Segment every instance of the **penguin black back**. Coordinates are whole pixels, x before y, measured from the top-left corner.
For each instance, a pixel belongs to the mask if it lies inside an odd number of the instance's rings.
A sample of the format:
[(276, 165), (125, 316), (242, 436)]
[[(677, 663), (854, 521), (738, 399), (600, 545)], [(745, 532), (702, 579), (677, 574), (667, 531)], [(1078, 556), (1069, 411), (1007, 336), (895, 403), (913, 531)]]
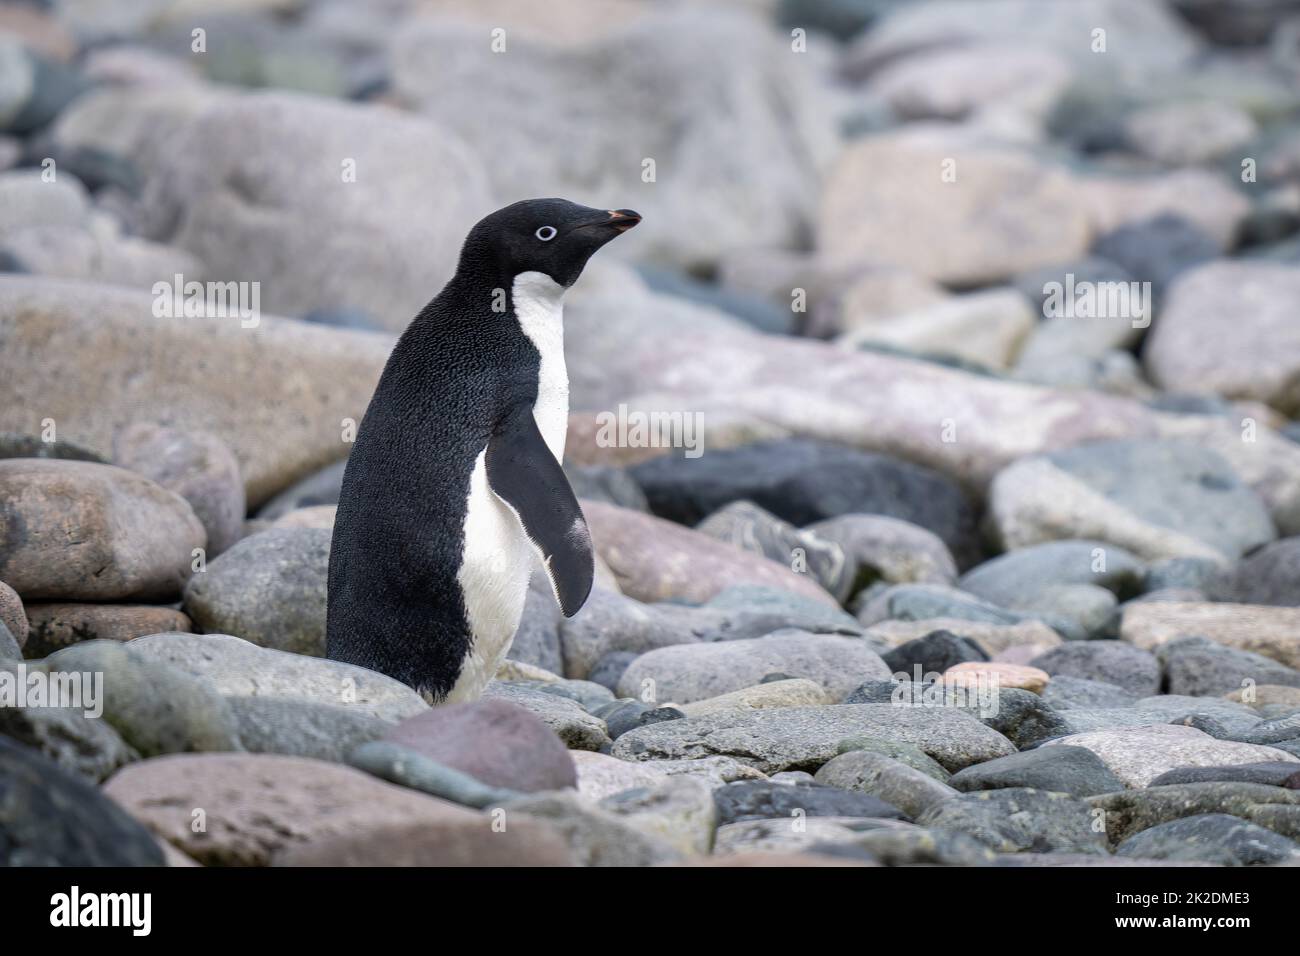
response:
[(345, 472), (330, 551), (327, 656), (374, 669), (403, 681), (437, 702), (456, 689), (472, 697), (492, 675), (517, 625), (528, 579), (519, 569), (538, 551), (566, 614), (576, 612), (590, 588), (591, 554), (584, 520), (557, 460), (563, 448), (562, 416), (568, 414), (562, 352), (556, 357), (560, 299), (596, 250), (640, 220), (634, 212), (590, 209), (558, 198), (515, 203), (479, 221), (465, 241), (456, 274), (404, 331), (390, 356), (361, 424)]

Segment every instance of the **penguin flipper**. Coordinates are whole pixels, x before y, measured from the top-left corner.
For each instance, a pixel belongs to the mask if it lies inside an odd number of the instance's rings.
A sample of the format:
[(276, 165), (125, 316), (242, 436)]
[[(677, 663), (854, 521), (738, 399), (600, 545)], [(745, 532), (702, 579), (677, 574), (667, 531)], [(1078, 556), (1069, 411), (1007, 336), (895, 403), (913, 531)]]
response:
[(500, 420), (486, 450), (485, 463), (489, 487), (518, 517), (527, 536), (539, 553), (559, 604), (566, 617), (572, 617), (581, 607), (590, 593), (594, 576), (594, 560), (588, 527), (577, 500), (560, 465), (543, 439), (530, 406), (520, 404), (509, 411)]

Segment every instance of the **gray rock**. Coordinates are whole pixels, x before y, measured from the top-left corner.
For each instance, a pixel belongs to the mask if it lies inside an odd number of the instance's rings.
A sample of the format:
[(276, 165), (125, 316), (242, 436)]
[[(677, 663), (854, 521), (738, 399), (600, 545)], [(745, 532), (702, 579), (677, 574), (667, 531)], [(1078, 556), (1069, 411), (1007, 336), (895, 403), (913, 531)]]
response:
[(5, 799), (0, 804), (0, 866), (163, 866), (164, 853), (148, 830), (88, 781), (43, 757), (40, 753), (0, 735), (0, 779), (5, 780)]
[[(1259, 261), (1214, 261), (1182, 274), (1170, 290), (1159, 320), (1144, 348), (1143, 359), (1154, 382), (1165, 390), (1207, 391), (1235, 399), (1252, 399), (1267, 403), (1290, 415), (1300, 410), (1300, 397), (1295, 378), (1300, 366), (1300, 334), (1283, 305), (1300, 290), (1300, 278), (1293, 267)], [(1241, 319), (1227, 328), (1214, 317), (1229, 314)], [(1239, 531), (1253, 538), (1258, 534), (1254, 522)], [(1257, 544), (1270, 540), (1271, 536), (1253, 541)]]
[(779, 782), (775, 779), (764, 781), (740, 781), (715, 789), (712, 795), (718, 809), (718, 825), (761, 819), (783, 819), (789, 821), (800, 815), (808, 817), (848, 817), (906, 819), (903, 811), (878, 797), (865, 793), (847, 792), (847, 788), (810, 782), (804, 783)]
[(849, 597), (855, 583), (855, 570), (838, 544), (822, 539), (810, 531), (802, 531), (749, 501), (734, 501), (712, 513), (696, 526), (697, 530), (742, 549), (759, 554), (808, 574), (841, 602)]
[[(993, 862), (995, 855), (982, 843), (963, 832), (916, 827), (905, 829), (875, 829), (856, 835), (851, 844), (853, 850), (886, 866), (940, 865), (945, 866), (986, 866)], [(813, 852), (834, 853), (844, 849), (813, 844), (809, 849)]]
[(972, 791), (1025, 787), (1083, 797), (1123, 790), (1125, 786), (1096, 755), (1084, 748), (1063, 746), (1033, 749), (968, 767), (954, 775), (948, 783), (958, 791)]
[[(1096, 540), (1063, 540), (1022, 547), (989, 560), (970, 570), (959, 579), (958, 587), (991, 603), (1010, 608), (1052, 586), (1072, 584), (1093, 584), (1125, 596), (1131, 596), (1139, 590), (1145, 568), (1138, 558), (1124, 549)], [(1105, 554), (1104, 569), (1098, 570), (1097, 553), (1099, 549)]]
[(1300, 789), (1300, 766), (1290, 762), (1262, 762), (1260, 763), (1231, 765), (1215, 767), (1185, 767), (1167, 771), (1151, 781), (1147, 788), (1153, 788), (1181, 784), (1216, 782), (1238, 782), (1271, 785)]
[(592, 668), (588, 675), (589, 680), (607, 688), (612, 692), (616, 691), (619, 681), (629, 665), (639, 655), (632, 651), (612, 651), (603, 655)]
[(1300, 606), (1300, 537), (1290, 537), (1269, 544), (1248, 556), (1237, 566), (1232, 599), (1240, 603), (1291, 606)]
[(257, 513), (257, 519), (274, 520), (294, 510), (320, 505), (336, 505), (340, 498), (342, 479), (347, 463), (346, 459), (333, 463), (303, 478), (265, 502)]
[(565, 675), (571, 678), (587, 678), (599, 661), (611, 654), (626, 653), (636, 656), (657, 648), (687, 643), (696, 639), (687, 622), (693, 617), (689, 608), (678, 614), (649, 605), (604, 588), (596, 587), (581, 610), (574, 617), (559, 621), (559, 631)]
[(1114, 636), (1118, 603), (1114, 594), (1105, 588), (1090, 584), (1049, 585), (1030, 597), (1017, 600), (1010, 606), (1013, 610), (1039, 618), (1070, 640), (1102, 639)]
[(169, 663), (189, 673), (208, 678), (220, 694), (227, 697), (282, 697), (342, 706), (394, 722), (429, 709), (427, 703), (409, 686), (379, 673), (353, 665), (260, 647), (230, 635), (159, 634), (136, 639), (128, 645), (135, 653)]
[(684, 854), (706, 854), (711, 850), (718, 817), (712, 789), (703, 781), (687, 775), (674, 775), (650, 786), (629, 789), (602, 798), (598, 805), (600, 809), (612, 814), (642, 833), (662, 840)]
[(652, 650), (633, 661), (619, 680), (618, 694), (642, 699), (649, 688), (653, 688), (652, 700), (686, 703), (702, 700), (759, 683), (767, 674), (780, 673), (815, 681), (833, 697), (840, 698), (865, 678), (887, 678), (890, 671), (862, 638), (819, 634), (787, 629), (760, 638), (689, 644)]
[(240, 536), (246, 509), (245, 494), (238, 463), (229, 447), (215, 435), (166, 428), (150, 423), (138, 423), (120, 432), (114, 439), (114, 463), (144, 475), (188, 501), (207, 533), (207, 558), (213, 558), (234, 544)]
[(922, 825), (939, 829), (956, 830), (967, 833), (998, 852), (1016, 852), (1020, 851), (1104, 854), (1108, 852), (1104, 834), (1094, 831), (1089, 804), (1068, 794), (1025, 788), (1007, 788), (962, 795), (934, 806), (917, 820)]
[(899, 707), (877, 704), (845, 705), (829, 707), (776, 709), (713, 715), (665, 722), (627, 732), (615, 743), (612, 754), (623, 759), (648, 760), (726, 754), (768, 773), (791, 769), (814, 770), (835, 756), (839, 741), (855, 735), (868, 735), (916, 745), (950, 771), (1015, 751), (1009, 740), (968, 715), (949, 708)]
[(865, 751), (882, 755), (900, 762), (933, 778), (941, 783), (946, 783), (951, 775), (947, 770), (917, 746), (877, 737), (861, 736), (854, 736), (841, 741), (837, 745), (837, 754), (845, 754), (854, 751)]
[[(1167, 724), (1147, 724), (1072, 734), (1046, 742), (1045, 746), (1065, 745), (1083, 747), (1095, 753), (1127, 787), (1142, 788), (1164, 772), (1181, 767), (1216, 766), (1228, 764), (1287, 760), (1287, 754), (1275, 748), (1216, 739), (1192, 727)], [(1064, 715), (1071, 718), (1081, 711), (1065, 711)]]
[(1203, 637), (1192, 636), (1173, 640), (1160, 646), (1156, 653), (1164, 668), (1168, 693), (1189, 696), (1221, 696), (1251, 685), (1267, 684), (1300, 687), (1300, 672), (1259, 654), (1227, 647)]
[(227, 704), (209, 681), (140, 652), (130, 643), (99, 640), (80, 643), (53, 654), (43, 662), (49, 674), (82, 675), (81, 680), (98, 684), (97, 692), (102, 693), (102, 718), (120, 734), (124, 741), (144, 756), (201, 751), (232, 751), (241, 749), (236, 724)]
[(481, 808), (497, 806), (525, 795), (516, 790), (488, 785), (470, 775), (398, 743), (376, 740), (363, 743), (347, 755), (346, 761), (349, 765), (392, 783), (439, 797), (466, 806)]
[(931, 470), (896, 459), (825, 442), (795, 439), (717, 450), (695, 460), (679, 455), (659, 456), (631, 469), (655, 514), (692, 525), (731, 501), (749, 500), (788, 522), (800, 526), (850, 513), (879, 514), (904, 520), (930, 530), (946, 543), (959, 565), (970, 564), (980, 550), (971, 505), (964, 492), (948, 479)]
[(956, 564), (946, 544), (933, 532), (912, 523), (883, 515), (847, 514), (810, 524), (804, 529), (821, 539), (838, 544), (854, 569), (851, 574), (854, 591), (878, 579), (890, 583), (930, 583), (951, 585), (957, 576)]
[(814, 778), (818, 784), (868, 794), (898, 808), (912, 818), (919, 819), (927, 810), (957, 795), (957, 791), (927, 774), (890, 757), (866, 750), (853, 750), (834, 757), (818, 770)]
[(539, 571), (532, 576), (520, 623), (508, 651), (509, 659), (541, 668), (555, 674), (564, 673), (564, 664), (559, 634), (559, 624), (563, 617), (545, 574)]
[(954, 664), (971, 661), (989, 661), (989, 656), (970, 639), (955, 635), (947, 631), (939, 630), (923, 637), (905, 643), (882, 655), (882, 659), (894, 674), (902, 673), (912, 678), (915, 668), (919, 667), (921, 675), (932, 674), (941, 674)]
[[(0, 735), (40, 752), (56, 765), (95, 782), (103, 781), (118, 768), (140, 757), (123, 739), (106, 720), (86, 716), (85, 710), (67, 707), (22, 707), (0, 706)], [(0, 671), (6, 670), (5, 662), (0, 662)]]
[(1181, 441), (1145, 439), (1097, 442), (1018, 460), (998, 474), (990, 489), (990, 515), (1002, 544), (1011, 550), (1065, 537), (1100, 539), (1146, 560), (1186, 556), (1232, 560), (1277, 536), (1269, 512), (1256, 492), (1243, 483), (1227, 460), (1216, 451)]
[(0, 661), (7, 660), (22, 660), (23, 656), (21, 647), (5, 622), (0, 621)]
[(1291, 713), (1266, 719), (1247, 730), (1223, 734), (1224, 738), (1250, 743), (1269, 745), (1300, 739), (1300, 710)]
[(1161, 671), (1159, 661), (1150, 653), (1118, 640), (1066, 642), (1032, 659), (1029, 664), (1045, 671), (1054, 678), (1059, 675), (1109, 683), (1138, 695), (1150, 695), (1159, 692), (1161, 685)]
[(565, 473), (576, 496), (581, 500), (594, 500), (634, 510), (647, 511), (648, 505), (641, 489), (625, 469), (608, 465), (583, 465), (570, 463), (565, 466)]
[(547, 693), (534, 687), (509, 682), (491, 681), (484, 692), (484, 698), (499, 698), (518, 705), (531, 712), (554, 731), (569, 749), (599, 751), (611, 743), (604, 721), (590, 714), (576, 701), (560, 695)]
[[(1098, 237), (1093, 244), (1093, 252), (1117, 263), (1128, 271), (1137, 282), (1149, 282), (1156, 297), (1162, 297), (1170, 284), (1179, 275), (1198, 265), (1219, 258), (1222, 253), (1219, 242), (1195, 224), (1176, 214), (1165, 213), (1146, 220), (1125, 224)], [(1130, 117), (1130, 122), (1141, 122), (1139, 117)]]
[(711, 614), (722, 616), (715, 623), (707, 620), (693, 630), (703, 640), (723, 640), (763, 636), (785, 627), (791, 627), (815, 633), (842, 634), (859, 634), (862, 630), (852, 616), (824, 602), (813, 600), (786, 590), (752, 585), (736, 585), (722, 590), (701, 607)]
[(574, 795), (552, 792), (526, 795), (505, 805), (507, 819), (513, 814), (545, 820), (559, 831), (578, 864), (585, 866), (647, 866), (674, 862), (682, 856), (681, 852), (667, 840), (642, 831), (612, 813), (583, 803)]
[(1239, 866), (1255, 864), (1275, 864), (1300, 860), (1300, 844), (1261, 827), (1229, 815), (1210, 813), (1192, 816), (1155, 826), (1136, 834), (1119, 845), (1115, 851), (1118, 856), (1162, 859), (1166, 860), (1207, 862), (1227, 866)]
[(254, 753), (270, 753), (306, 757), (342, 763), (354, 748), (381, 737), (393, 728), (389, 722), (349, 707), (295, 699), (257, 696), (225, 698), (244, 750)]
[(255, 534), (241, 541), (208, 564), (206, 571), (193, 576), (185, 592), (184, 607), (198, 629), (207, 632), (237, 635), (257, 645), (295, 653), (317, 656), (324, 655), (328, 565), (331, 531), (320, 528), (276, 528)]
[(1143, 597), (1165, 590), (1188, 589), (1202, 592), (1216, 600), (1227, 600), (1231, 595), (1231, 577), (1220, 560), (1195, 557), (1174, 557), (1155, 562), (1148, 566), (1143, 588), (1146, 593)]
[(1090, 709), (1103, 709), (1129, 706), (1136, 703), (1140, 695), (1117, 685), (1103, 681), (1056, 674), (1040, 695), (1045, 703), (1057, 711), (1081, 708)]

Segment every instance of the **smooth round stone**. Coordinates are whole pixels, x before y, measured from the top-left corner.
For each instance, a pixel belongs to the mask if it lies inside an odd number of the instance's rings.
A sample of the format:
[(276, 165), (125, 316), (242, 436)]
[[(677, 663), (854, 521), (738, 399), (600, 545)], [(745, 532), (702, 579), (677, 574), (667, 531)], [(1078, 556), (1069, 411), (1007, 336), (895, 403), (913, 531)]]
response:
[(899, 808), (911, 818), (918, 818), (928, 809), (955, 796), (957, 791), (929, 775), (888, 756), (867, 750), (854, 750), (836, 756), (820, 768), (814, 778), (817, 783), (850, 791), (868, 794)]
[(1262, 827), (1227, 814), (1201, 814), (1157, 825), (1134, 835), (1115, 848), (1117, 856), (1161, 859), (1166, 860), (1207, 862), (1229, 866), (1282, 863), (1300, 860), (1300, 844)]
[(163, 853), (150, 832), (90, 782), (48, 760), (38, 752), (0, 735), (0, 778), (4, 779), (5, 799), (0, 802), (0, 866), (163, 866)]
[(1214, 782), (1239, 782), (1261, 784), (1300, 789), (1300, 764), (1279, 761), (1211, 767), (1187, 767), (1170, 770), (1153, 779), (1148, 786), (1155, 787), (1179, 784)]
[(1058, 711), (1076, 708), (1108, 708), (1123, 707), (1135, 704), (1141, 696), (1112, 683), (1056, 674), (1041, 695), (1044, 701)]
[(949, 782), (954, 789), (966, 792), (995, 789), (1025, 787), (1086, 797), (1125, 789), (1124, 785), (1096, 755), (1084, 748), (1064, 746), (1037, 748), (968, 767), (953, 775)]
[(967, 833), (997, 852), (1062, 852), (1092, 854), (1108, 853), (1105, 835), (1094, 830), (1092, 808), (1082, 800), (1067, 794), (1027, 788), (1007, 788), (960, 795), (936, 805), (920, 816), (917, 822), (928, 827), (956, 830)]
[(1039, 668), (998, 662), (966, 662), (954, 665), (944, 672), (942, 679), (945, 684), (955, 687), (995, 686), (1026, 690), (1032, 693), (1041, 693), (1050, 680), (1049, 674)]
[(798, 817), (851, 817), (897, 819), (907, 819), (902, 810), (877, 796), (811, 781), (795, 783), (774, 780), (765, 781), (742, 781), (726, 785), (713, 791), (713, 799), (717, 807), (719, 826), (737, 822), (761, 819), (794, 819)]
[(921, 676), (943, 673), (956, 664), (988, 661), (988, 655), (973, 640), (942, 630), (937, 630), (923, 637), (908, 641), (881, 656), (892, 672), (907, 674), (911, 679), (915, 679), (914, 672), (919, 666)]
[(1051, 649), (1031, 661), (1031, 665), (1045, 671), (1054, 677), (1061, 675), (1110, 683), (1140, 695), (1158, 693), (1161, 683), (1160, 663), (1151, 653), (1117, 640), (1066, 642)]
[(123, 642), (147, 635), (170, 632), (185, 633), (192, 629), (188, 615), (168, 607), (140, 605), (70, 603), (30, 603), (26, 609), (30, 626), (29, 639), (25, 652), (29, 657), (44, 657), (83, 641), (102, 639)]
[(4, 582), (0, 580), (0, 621), (8, 630), (19, 649), (23, 648), (28, 636), (29, 625), (22, 601), (18, 594)]
[(1233, 600), (1245, 604), (1258, 604), (1288, 606), (1300, 606), (1300, 536), (1283, 539), (1264, 546), (1241, 561), (1237, 567), (1233, 587)]
[(857, 736), (840, 741), (837, 746), (838, 755), (859, 750), (880, 754), (898, 761), (929, 776), (942, 783), (946, 783), (950, 776), (947, 770), (917, 746), (877, 737)]
[(377, 717), (343, 706), (283, 698), (261, 697), (225, 697), (244, 751), (255, 753), (268, 753), (307, 757), (342, 763), (356, 747), (383, 736), (393, 728), (390, 723)]

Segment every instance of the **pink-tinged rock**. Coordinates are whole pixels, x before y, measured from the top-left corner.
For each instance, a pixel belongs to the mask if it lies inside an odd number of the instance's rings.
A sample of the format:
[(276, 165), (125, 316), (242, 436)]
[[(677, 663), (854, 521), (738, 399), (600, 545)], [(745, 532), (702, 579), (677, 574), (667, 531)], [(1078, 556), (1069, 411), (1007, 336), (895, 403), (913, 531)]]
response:
[(91, 462), (49, 459), (11, 459), (0, 461), (0, 500), (6, 503), (0, 515), (0, 577), (25, 599), (104, 600), (169, 598), (178, 594), (191, 573), (192, 553), (207, 542), (203, 527), (186, 500), (143, 477), (120, 468)]
[(140, 422), (123, 429), (114, 439), (114, 463), (149, 478), (188, 501), (208, 534), (207, 558), (215, 557), (240, 538), (246, 510), (244, 487), (237, 460), (228, 445), (215, 435), (168, 428), (152, 423)]
[(167, 427), (212, 433), (230, 445), (239, 463), (250, 508), (345, 453), (344, 418), (360, 421), (393, 343), (391, 335), (344, 330), (263, 315), (256, 327), (244, 328), (239, 317), (155, 317), (151, 292), (38, 277), (0, 275), (0, 350), (7, 373), (0, 377), (0, 430), (29, 433), (47, 416), (57, 423), (60, 437), (109, 457), (114, 434), (146, 413)]
[(544, 722), (522, 707), (505, 700), (488, 698), (476, 702), (444, 705), (407, 719), (385, 736), (386, 740), (400, 744), (434, 760), (468, 774), (489, 785), (527, 792), (575, 787), (578, 780), (573, 761), (563, 742)]
[(1017, 664), (991, 661), (987, 662), (970, 661), (956, 664), (946, 670), (942, 676), (943, 683), (957, 687), (995, 686), (1026, 690), (1034, 693), (1041, 693), (1050, 680), (1050, 675), (1038, 668)]
[(692, 604), (704, 603), (729, 586), (748, 584), (782, 589), (834, 605), (834, 599), (816, 583), (769, 559), (739, 549), (701, 533), (648, 514), (594, 501), (582, 502), (596, 550), (614, 574), (623, 593), (643, 602), (677, 600)]
[(613, 412), (624, 402), (630, 411), (681, 411), (702, 416), (704, 455), (709, 454), (711, 422), (743, 415), (801, 437), (817, 438), (891, 455), (940, 470), (980, 493), (1000, 468), (1024, 456), (1111, 438), (1176, 438), (1217, 451), (1265, 501), (1282, 534), (1300, 533), (1300, 448), (1268, 428), (1258, 428), (1255, 442), (1242, 442), (1239, 422), (1215, 416), (1160, 413), (1137, 401), (1086, 390), (1063, 390), (986, 377), (893, 355), (845, 351), (826, 343), (764, 334), (742, 328), (716, 311), (653, 293), (632, 279), (624, 277), (575, 289), (566, 310), (566, 345), (573, 409)]
[[(309, 865), (363, 858), (373, 866), (382, 862), (389, 847), (396, 861), (452, 865), (503, 865), (518, 859), (529, 861), (540, 853), (553, 860), (558, 852), (522, 817), (512, 819), (504, 831), (494, 829), (492, 816), (384, 782), (349, 767), (306, 758), (261, 754), (196, 754), (157, 758), (129, 765), (105, 783), (104, 792), (157, 836), (204, 865), (264, 866), (281, 853), (293, 850), (284, 860)], [(393, 828), (426, 829), (430, 833), (403, 858)]]
[(192, 629), (191, 620), (182, 612), (166, 606), (59, 602), (29, 604), (26, 609), (30, 628), (26, 653), (28, 657), (45, 657), (63, 648), (83, 641), (99, 639), (129, 641), (142, 636), (171, 632), (189, 633)]
[(1119, 637), (1143, 649), (1153, 650), (1170, 641), (1184, 636), (1202, 636), (1228, 647), (1260, 654), (1292, 668), (1300, 669), (1300, 608), (1227, 603), (1193, 602), (1132, 602), (1124, 605)]
[(0, 580), (0, 623), (4, 624), (16, 641), (17, 645), (21, 650), (27, 640), (29, 625), (22, 600), (16, 592), (8, 585)]

